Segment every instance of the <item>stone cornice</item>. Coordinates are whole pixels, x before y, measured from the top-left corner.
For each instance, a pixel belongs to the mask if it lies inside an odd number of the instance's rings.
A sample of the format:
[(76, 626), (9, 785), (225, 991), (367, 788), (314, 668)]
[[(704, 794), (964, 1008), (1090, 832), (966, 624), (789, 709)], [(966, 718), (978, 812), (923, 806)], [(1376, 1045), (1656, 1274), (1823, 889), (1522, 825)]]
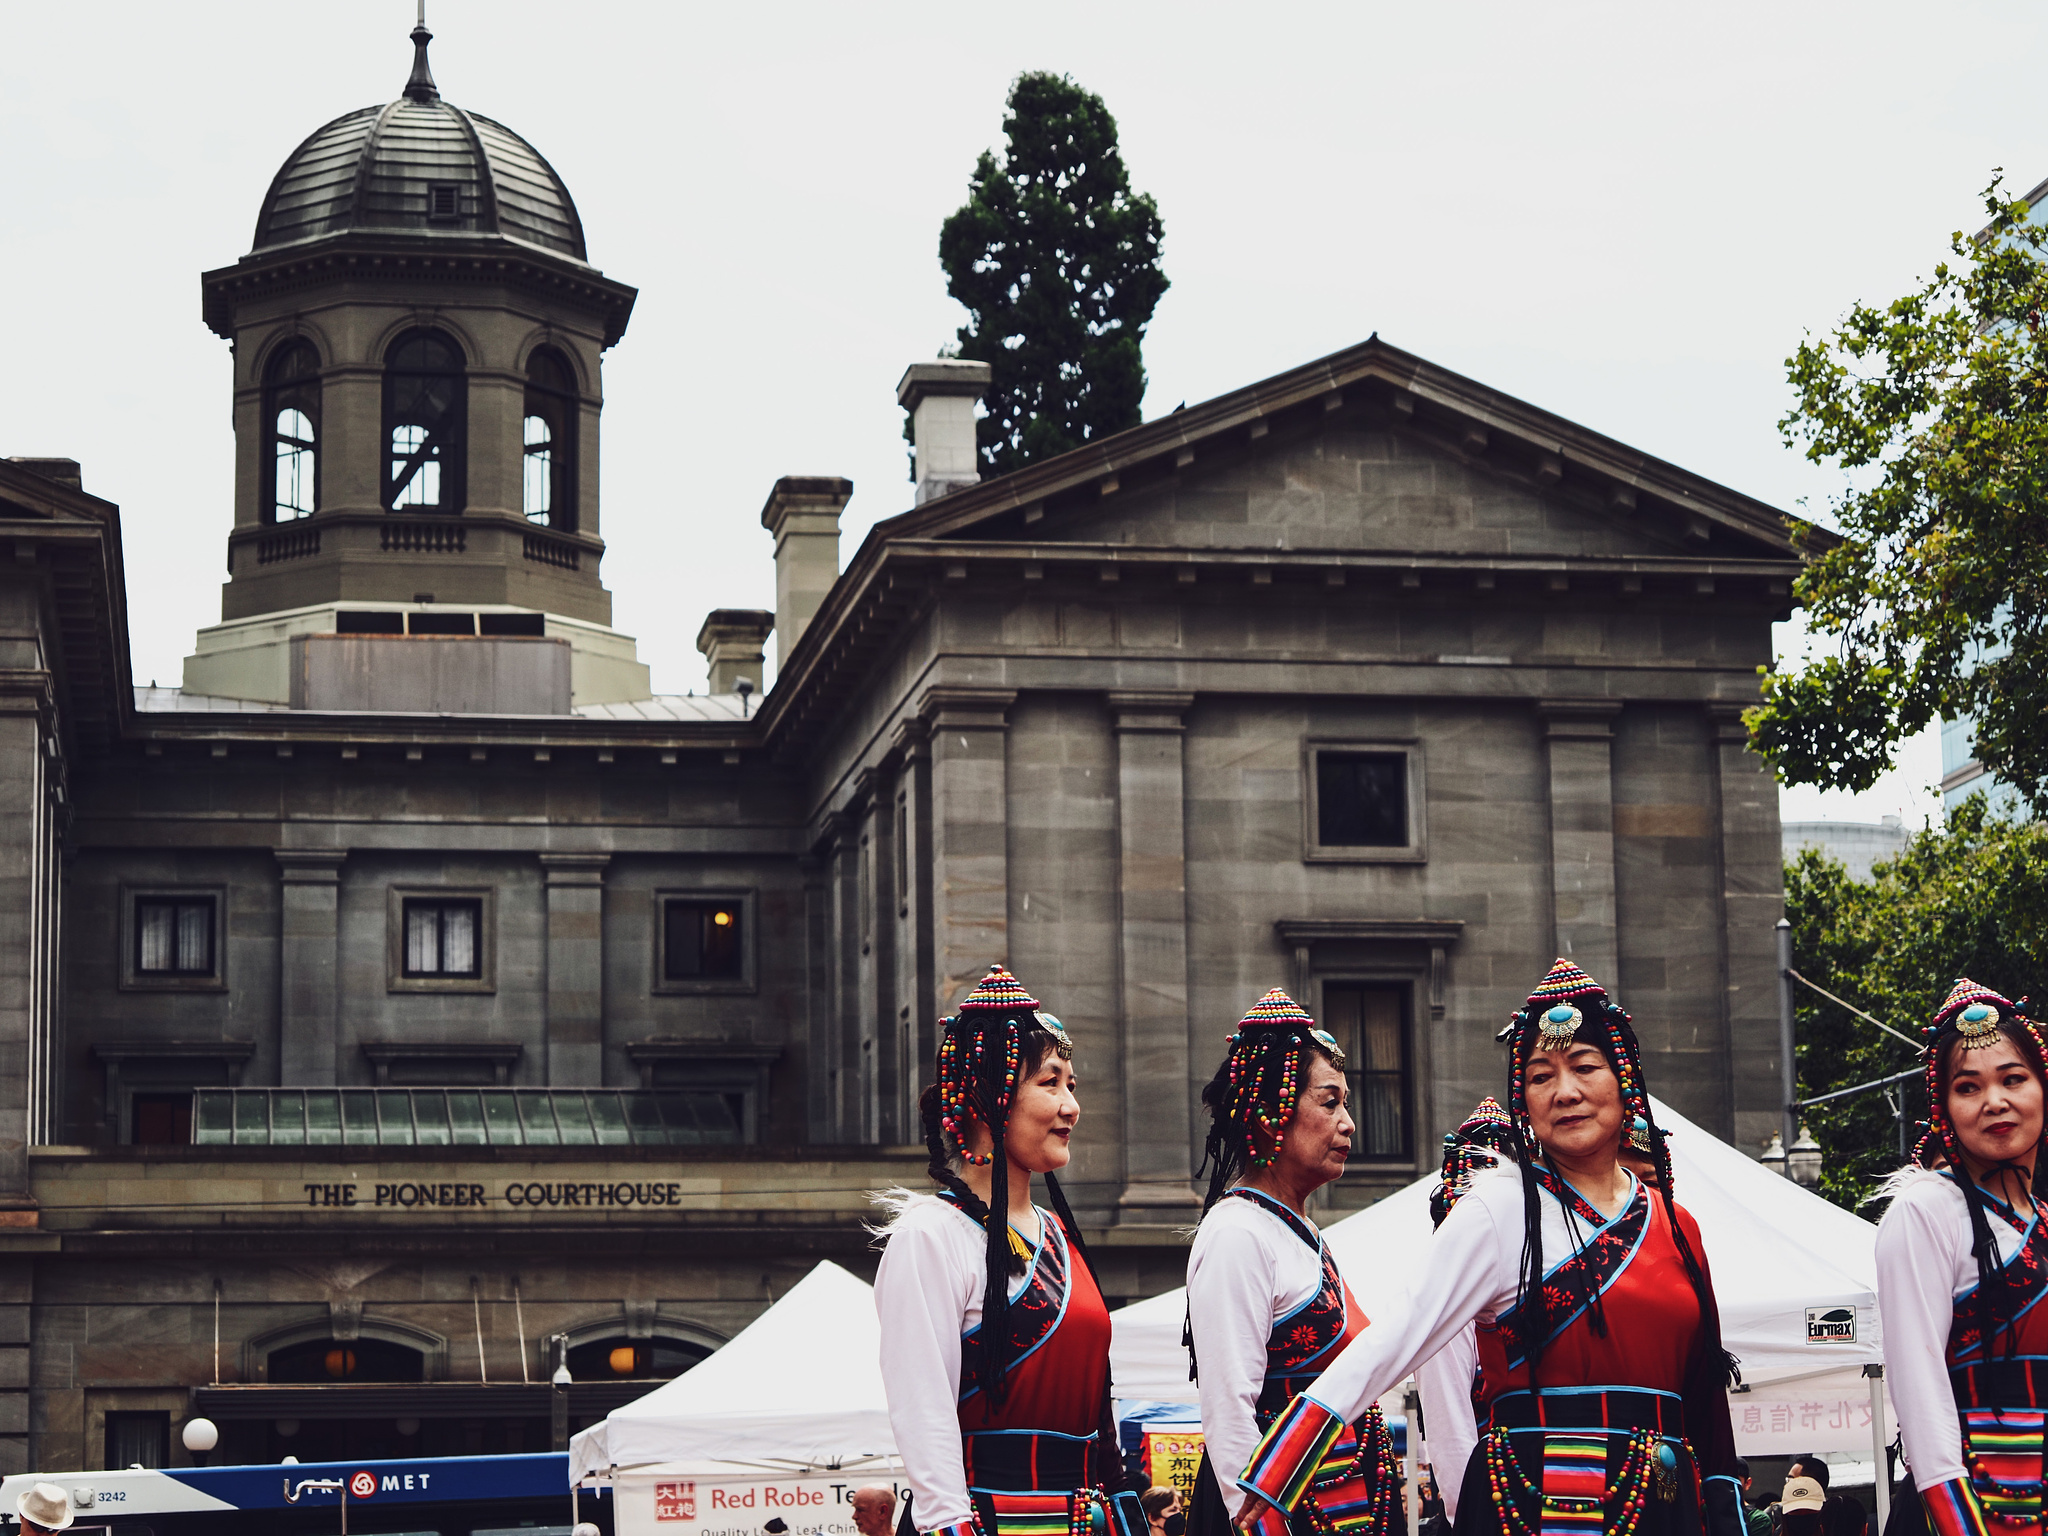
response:
[(456, 244), (394, 236), (377, 238), (354, 233), (248, 256), (234, 265), (202, 273), (203, 319), (217, 335), (233, 340), (235, 308), (250, 301), (336, 282), (509, 283), (550, 299), (577, 304), (602, 320), (603, 346), (614, 346), (626, 329), (638, 291), (578, 262), (508, 240), (486, 239)]

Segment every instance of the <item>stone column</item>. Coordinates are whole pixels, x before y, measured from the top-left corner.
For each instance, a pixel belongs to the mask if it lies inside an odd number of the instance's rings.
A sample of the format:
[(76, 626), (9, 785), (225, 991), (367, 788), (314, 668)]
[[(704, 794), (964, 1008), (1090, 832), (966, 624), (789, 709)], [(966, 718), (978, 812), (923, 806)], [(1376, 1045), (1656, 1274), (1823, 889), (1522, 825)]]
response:
[(932, 902), (931, 819), (931, 754), (927, 721), (913, 717), (899, 723), (893, 739), (903, 758), (898, 784), (900, 853), (897, 863), (902, 875), (890, 920), (896, 924), (897, 1006), (908, 1010), (909, 1097), (914, 1141), (922, 1135), (915, 1113), (916, 1102), (936, 1052), (936, 988), (933, 934), (929, 919)]
[(1714, 759), (1720, 856), (1723, 999), (1727, 1036), (1722, 1054), (1730, 1073), (1728, 1122), (1713, 1128), (1747, 1150), (1760, 1147), (1779, 1126), (1781, 1090), (1779, 1074), (1775, 924), (1783, 912), (1783, 856), (1777, 785), (1767, 765), (1748, 749), (1748, 733), (1740, 718), (1740, 704), (1709, 705), (1709, 736)]
[(1116, 733), (1118, 770), (1119, 990), (1126, 1137), (1125, 1187), (1119, 1197), (1119, 1220), (1130, 1223), (1183, 1222), (1199, 1201), (1191, 1186), (1191, 1155), (1183, 722), (1192, 694), (1112, 691), (1108, 696)]
[(540, 854), (546, 886), (547, 918), (547, 1008), (545, 1080), (549, 1086), (591, 1087), (603, 1084), (603, 885), (609, 854)]
[(920, 699), (920, 713), (929, 726), (931, 757), (931, 926), (934, 955), (934, 1004), (939, 1015), (951, 1013), (990, 965), (1008, 959), (1007, 782), (1007, 711), (1017, 696), (1012, 689), (933, 687)]
[(1537, 706), (1545, 727), (1549, 775), (1554, 935), (1556, 954), (1572, 960), (1604, 985), (1618, 990), (1612, 775), (1613, 721), (1622, 706), (1616, 701), (1544, 701)]
[(280, 1082), (282, 1086), (331, 1087), (340, 1082), (338, 1052), (338, 909), (339, 875), (347, 850), (273, 849), (281, 870), (280, 981)]

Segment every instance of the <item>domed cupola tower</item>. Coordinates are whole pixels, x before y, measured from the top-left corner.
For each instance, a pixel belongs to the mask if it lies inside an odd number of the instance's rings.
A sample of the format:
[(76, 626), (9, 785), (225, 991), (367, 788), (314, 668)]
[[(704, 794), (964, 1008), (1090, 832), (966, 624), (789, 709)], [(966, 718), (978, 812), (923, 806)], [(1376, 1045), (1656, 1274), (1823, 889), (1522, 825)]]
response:
[[(637, 293), (589, 264), (581, 219), (568, 189), (541, 153), (506, 125), (443, 100), (429, 68), (425, 21), (413, 31), (414, 65), (399, 100), (345, 114), (312, 133), (280, 167), (263, 200), (250, 254), (202, 277), (205, 322), (233, 344), (237, 470), (221, 627), (202, 632), (185, 680), (188, 691), (283, 699), (282, 661), (267, 655), (281, 632), (563, 633), (577, 649), (578, 704), (645, 695), (644, 675), (628, 638), (610, 632), (611, 597), (600, 581), (599, 432), (601, 357), (623, 334)], [(606, 674), (603, 654), (627, 667)]]

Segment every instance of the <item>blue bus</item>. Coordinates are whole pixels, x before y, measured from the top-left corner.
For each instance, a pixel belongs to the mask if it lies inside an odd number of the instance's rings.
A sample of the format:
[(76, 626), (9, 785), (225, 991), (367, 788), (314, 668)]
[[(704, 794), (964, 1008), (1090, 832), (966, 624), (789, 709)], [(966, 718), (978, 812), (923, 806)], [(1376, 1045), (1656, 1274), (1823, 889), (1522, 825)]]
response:
[(13, 1520), (18, 1495), (36, 1481), (65, 1487), (75, 1510), (74, 1532), (104, 1532), (106, 1536), (392, 1536), (568, 1536), (579, 1519), (612, 1536), (612, 1499), (585, 1492), (571, 1499), (566, 1453), (401, 1460), (270, 1464), (170, 1469), (21, 1474), (0, 1481), (0, 1513)]

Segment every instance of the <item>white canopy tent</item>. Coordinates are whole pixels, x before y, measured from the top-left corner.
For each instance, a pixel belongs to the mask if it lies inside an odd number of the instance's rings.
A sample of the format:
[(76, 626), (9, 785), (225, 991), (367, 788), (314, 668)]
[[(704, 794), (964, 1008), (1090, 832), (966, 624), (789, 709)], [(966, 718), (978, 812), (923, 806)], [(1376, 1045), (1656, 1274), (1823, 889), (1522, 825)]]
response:
[(788, 1471), (844, 1466), (891, 1457), (896, 1453), (879, 1372), (880, 1332), (871, 1286), (834, 1263), (824, 1261), (726, 1345), (684, 1375), (616, 1411), (570, 1440), (570, 1478), (576, 1483), (617, 1470), (680, 1462), (741, 1463)]
[[(1658, 1101), (1658, 1122), (1670, 1131), (1676, 1194), (1700, 1226), (1722, 1314), (1724, 1343), (1741, 1361), (1747, 1390), (1730, 1398), (1739, 1451), (1757, 1455), (1870, 1450), (1890, 1439), (1889, 1420), (1876, 1422), (1874, 1383), (1863, 1380), (1862, 1367), (1881, 1359), (1875, 1300), (1874, 1225), (1787, 1181)], [(1420, 1263), (1432, 1232), (1427, 1203), (1437, 1179), (1433, 1174), (1328, 1227), (1325, 1236), (1368, 1317), (1391, 1310)], [(1195, 1396), (1181, 1339), (1186, 1293), (1177, 1290), (1117, 1311), (1111, 1361), (1119, 1397), (1192, 1402)], [(1845, 1312), (1855, 1320), (1847, 1331), (1840, 1315), (1820, 1330), (1850, 1337), (1816, 1341), (1810, 1338), (1808, 1316)]]

